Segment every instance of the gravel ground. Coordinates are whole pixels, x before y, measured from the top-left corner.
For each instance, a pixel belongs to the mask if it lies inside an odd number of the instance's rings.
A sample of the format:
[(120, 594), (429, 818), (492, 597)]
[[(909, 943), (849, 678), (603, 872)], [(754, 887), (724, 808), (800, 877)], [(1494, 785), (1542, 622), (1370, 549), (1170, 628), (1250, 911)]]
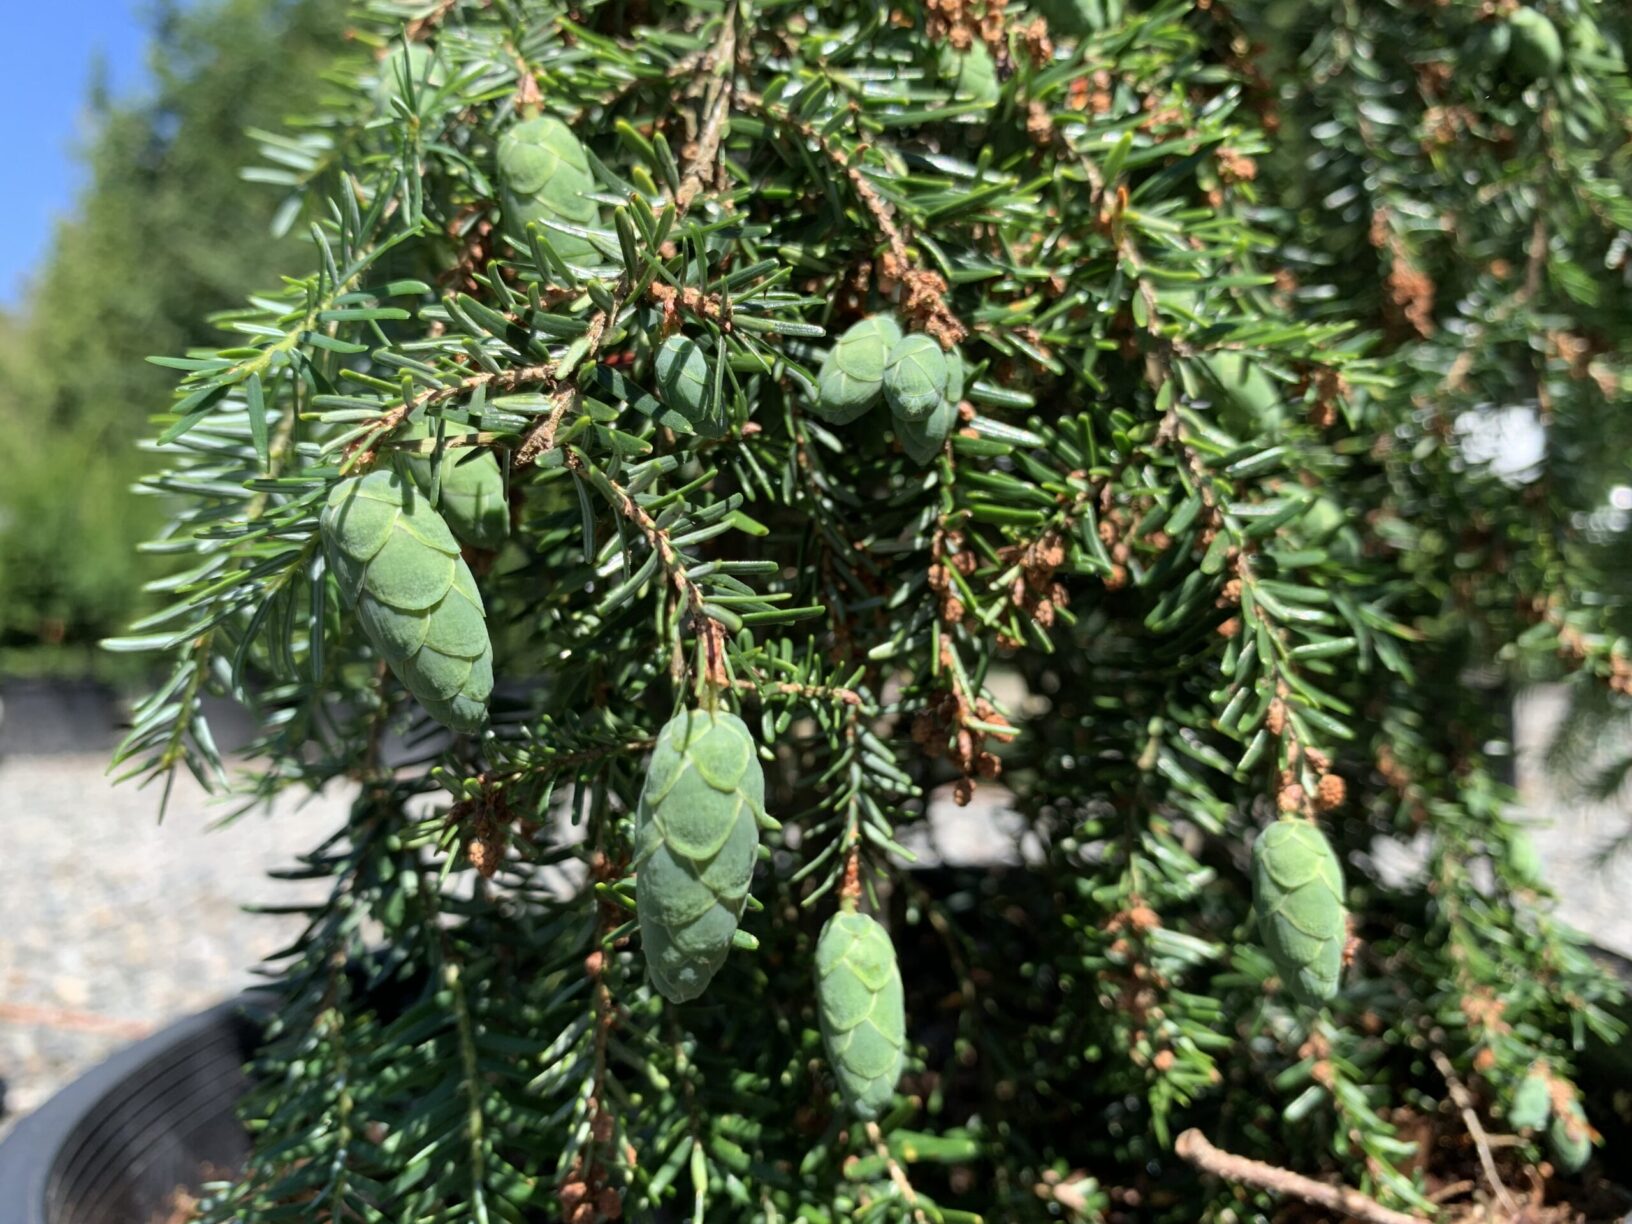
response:
[(303, 807), (284, 801), (268, 816), (249, 816), (225, 828), (206, 831), (223, 814), (190, 779), (179, 780), (163, 825), (157, 822), (158, 790), (112, 786), (104, 775), (108, 757), (102, 752), (0, 758), (0, 818), (7, 869), (0, 891), (0, 1076), (7, 1088), (0, 1134), (67, 1082), (131, 1039), (245, 988), (259, 959), (285, 944), (300, 929), (297, 917), (245, 914), (243, 903), (299, 900), (302, 885), (267, 880), (264, 875), (332, 831), (344, 817), (348, 797), (329, 792)]
[[(243, 914), (244, 903), (299, 900), (300, 886), (266, 880), (265, 873), (320, 840), (342, 820), (350, 796), (336, 789), (304, 805), (285, 800), (269, 815), (247, 817), (224, 829), (208, 830), (222, 813), (190, 780), (180, 780), (163, 825), (156, 822), (158, 793), (110, 785), (104, 774), (108, 754), (103, 750), (38, 755), (47, 723), (28, 719), (34, 741), (23, 745), (17, 720), (0, 746), (0, 824), (8, 869), (0, 894), (0, 1077), (8, 1086), (0, 1136), (20, 1117), (117, 1047), (172, 1019), (203, 1008), (250, 985), (256, 962), (292, 938), (299, 918)], [(1519, 786), (1563, 917), (1605, 947), (1632, 959), (1632, 857), (1605, 864), (1602, 844), (1632, 823), (1632, 802), (1577, 807), (1562, 803), (1539, 770), (1539, 755), (1564, 704), (1560, 692), (1542, 689), (1519, 705)], [(961, 810), (944, 801), (932, 807), (931, 829), (914, 837), (924, 859), (967, 863), (1024, 858), (1029, 849), (993, 788), (982, 788), (991, 805)], [(1406, 847), (1392, 847), (1390, 869), (1409, 874), (1420, 861)]]

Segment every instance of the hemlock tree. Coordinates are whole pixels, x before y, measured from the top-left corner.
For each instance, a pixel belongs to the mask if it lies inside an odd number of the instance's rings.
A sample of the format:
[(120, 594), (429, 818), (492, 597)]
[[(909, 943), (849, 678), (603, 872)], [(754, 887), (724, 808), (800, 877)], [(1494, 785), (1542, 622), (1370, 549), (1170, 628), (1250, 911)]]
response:
[[(1617, 989), (1548, 908), (1506, 785), (1504, 681), (1563, 671), (1621, 692), (1628, 670), (1609, 625), (1606, 495), (1626, 477), (1628, 117), (1618, 13), (1586, 4), (1201, 3), (651, 4), (376, 0), (357, 9), (355, 38), (379, 52), (348, 98), (264, 146), (311, 239), (311, 269), (231, 316), (232, 345), (164, 361), (184, 374), (159, 436), (175, 516), (156, 548), (188, 559), (168, 607), (114, 646), (167, 652), (174, 668), (140, 710), (119, 759), (132, 774), (229, 782), (199, 702), (230, 692), (263, 727), (232, 790), (246, 811), (279, 792), (354, 783), (350, 819), (290, 873), (330, 888), (275, 969), (280, 993), (246, 1106), (255, 1155), (203, 1208), (207, 1219), (1245, 1219), (1287, 1194), (1373, 1220), (1586, 1197), (1599, 1109), (1574, 1081), (1590, 1042), (1615, 1040)], [(959, 806), (1024, 842), (983, 869), (916, 864), (901, 843)], [(1527, 407), (1546, 446), (1532, 472), (1485, 464), (1486, 423)], [(1414, 845), (1415, 866), (1383, 872), (1387, 842)]]

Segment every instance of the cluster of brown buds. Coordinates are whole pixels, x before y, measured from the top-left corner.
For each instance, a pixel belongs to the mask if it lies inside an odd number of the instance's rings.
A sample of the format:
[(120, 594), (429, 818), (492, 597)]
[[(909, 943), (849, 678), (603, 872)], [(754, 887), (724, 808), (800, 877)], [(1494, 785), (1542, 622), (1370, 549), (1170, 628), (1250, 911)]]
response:
[[(620, 1219), (622, 1214), (622, 1200), (619, 1191), (606, 1183), (606, 1171), (596, 1163), (586, 1167), (581, 1154), (572, 1163), (558, 1189), (558, 1197), (562, 1211), (562, 1218), (569, 1224), (590, 1224)], [(610, 1115), (601, 1114), (596, 1117), (597, 1123), (603, 1118), (610, 1124)]]
[[(1020, 572), (1012, 582), (1009, 594), (1011, 603), (1045, 630), (1053, 625), (1057, 609), (1067, 606), (1069, 599), (1067, 589), (1054, 577), (1067, 558), (1064, 538), (1059, 532), (1051, 530), (1028, 544), (1007, 546), (999, 551), (998, 560), (1006, 566), (1018, 566)], [(1002, 634), (999, 641), (1005, 645), (1016, 646), (1020, 643)]]
[(948, 625), (955, 625), (965, 620), (967, 611), (951, 575), (951, 569), (966, 578), (974, 572), (978, 564), (975, 554), (964, 546), (965, 538), (961, 531), (949, 530), (936, 533), (931, 544), (932, 563), (927, 574), (928, 585), (938, 598), (940, 619)]
[(471, 864), (484, 879), (491, 878), (502, 864), (509, 843), (514, 814), (510, 808), (505, 790), (501, 788), (485, 789), (479, 796), (456, 803), (449, 813), (450, 820), (463, 822), (467, 826), (466, 854)]
[(963, 775), (954, 786), (954, 799), (959, 806), (965, 806), (972, 800), (977, 778), (994, 780), (1001, 775), (1001, 760), (986, 748), (988, 737), (1007, 743), (1014, 738), (1014, 731), (992, 732), (967, 725), (970, 719), (1007, 728), (1009, 723), (985, 698), (978, 698), (972, 703), (958, 693), (948, 691), (915, 717), (911, 731), (912, 738), (931, 759), (948, 756)]
[[(1313, 788), (1305, 788), (1306, 775), (1294, 768), (1283, 769), (1279, 775), (1276, 796), (1277, 809), (1283, 813), (1311, 816), (1332, 811), (1342, 806), (1346, 799), (1346, 784), (1343, 778), (1333, 771), (1331, 759), (1324, 751), (1306, 746), (1301, 753), (1302, 762), (1313, 776)], [(1281, 736), (1285, 729), (1287, 718), (1284, 701), (1277, 697), (1271, 704), (1266, 720), (1266, 726), (1272, 735)], [(1298, 747), (1295, 742), (1290, 745), (1295, 756)]]
[(1005, 0), (929, 0), (927, 30), (929, 37), (936, 42), (945, 41), (958, 51), (967, 51), (977, 38), (994, 51), (1006, 50)]

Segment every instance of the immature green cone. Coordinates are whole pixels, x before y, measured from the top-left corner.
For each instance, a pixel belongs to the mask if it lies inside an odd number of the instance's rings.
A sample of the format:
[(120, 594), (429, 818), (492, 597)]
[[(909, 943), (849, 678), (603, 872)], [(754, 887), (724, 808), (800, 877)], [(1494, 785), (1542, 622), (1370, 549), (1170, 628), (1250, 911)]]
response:
[(1332, 999), (1338, 989), (1347, 935), (1341, 866), (1326, 839), (1317, 826), (1301, 820), (1279, 820), (1261, 833), (1252, 850), (1253, 897), (1261, 938), (1284, 984), (1299, 1001), (1313, 1005)]
[(902, 420), (921, 421), (928, 417), (946, 397), (950, 371), (946, 353), (932, 337), (921, 333), (906, 336), (891, 348), (884, 374), (883, 387), (893, 415)]
[(1567, 1107), (1554, 1113), (1548, 1132), (1548, 1145), (1554, 1161), (1565, 1173), (1576, 1173), (1585, 1166), (1592, 1154), (1592, 1133), (1584, 1112), (1577, 1101), (1571, 1100)]
[(892, 348), (902, 339), (899, 325), (889, 315), (875, 315), (857, 322), (838, 338), (819, 369), (817, 398), (812, 407), (816, 415), (834, 425), (846, 424), (860, 417), (882, 397), (886, 365)]
[(484, 724), (493, 681), (491, 649), (481, 597), (448, 526), (406, 477), (382, 468), (335, 484), (319, 520), (330, 569), (337, 580), (343, 606), (355, 612), (368, 638), (400, 680), (434, 718), (455, 731), (474, 732)]
[(839, 911), (824, 925), (816, 949), (816, 986), (820, 1025), (826, 1049), (846, 1105), (859, 1119), (874, 1119), (889, 1105), (901, 1072), (905, 1042), (903, 988), (893, 944), (884, 928), (869, 916)]
[[(510, 517), (504, 478), (492, 450), (461, 447), (444, 450), (439, 463), (438, 508), (456, 537), (468, 546), (492, 551), (500, 548), (509, 535)], [(405, 463), (419, 488), (429, 497), (432, 487), (432, 464), (429, 457), (410, 456)], [(406, 440), (432, 437), (429, 423), (417, 422), (405, 428), (399, 436)]]
[(596, 185), (584, 147), (564, 122), (552, 116), (542, 116), (518, 123), (507, 130), (498, 145), (497, 159), (506, 231), (518, 241), (523, 241), (528, 222), (537, 222), (550, 244), (563, 259), (577, 263), (599, 263), (602, 257), (588, 240), (550, 229), (543, 223), (551, 221), (589, 227), (599, 223), (599, 207), (591, 197)]
[(926, 419), (920, 421), (896, 420), (897, 434), (907, 455), (920, 466), (929, 464), (940, 453), (958, 418), (957, 404), (949, 399), (943, 399)]
[(685, 1002), (701, 995), (726, 958), (747, 900), (758, 850), (758, 826), (764, 816), (764, 776), (749, 729), (733, 713), (690, 710), (675, 717), (663, 728), (654, 747), (636, 813), (636, 908), (648, 970), (658, 990), (673, 1003)]

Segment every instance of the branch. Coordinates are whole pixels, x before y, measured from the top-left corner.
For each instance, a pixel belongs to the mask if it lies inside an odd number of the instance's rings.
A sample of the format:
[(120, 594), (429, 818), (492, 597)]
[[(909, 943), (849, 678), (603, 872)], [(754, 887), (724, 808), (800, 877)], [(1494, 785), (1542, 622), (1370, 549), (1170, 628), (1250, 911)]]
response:
[(890, 1179), (910, 1209), (915, 1224), (928, 1224), (927, 1218), (919, 1202), (918, 1197), (905, 1172), (888, 1147), (876, 1122), (867, 1122), (866, 1133), (877, 1154), (884, 1162)]
[(724, 626), (706, 610), (704, 591), (689, 577), (687, 564), (674, 547), (668, 532), (643, 509), (628, 490), (610, 478), (576, 449), (569, 447), (566, 452), (567, 465), (576, 472), (586, 473), (622, 516), (637, 528), (652, 549), (691, 617), (706, 654), (706, 677), (715, 688), (729, 687), (731, 683), (724, 664), (724, 649), (727, 636)]
[(1441, 1050), (1433, 1049), (1429, 1055), (1446, 1082), (1451, 1096), (1474, 1143), (1484, 1172), (1502, 1209), (1509, 1214), (1517, 1213), (1518, 1206), (1500, 1178), (1491, 1152), (1489, 1139), (1475, 1111), (1473, 1099), (1459, 1079), (1449, 1058)]
[(1199, 1130), (1189, 1128), (1178, 1137), (1174, 1150), (1180, 1157), (1203, 1171), (1228, 1180), (1297, 1199), (1349, 1216), (1366, 1224), (1420, 1224), (1424, 1217), (1404, 1213), (1385, 1207), (1353, 1188), (1319, 1182), (1285, 1169), (1223, 1151), (1213, 1146)]

